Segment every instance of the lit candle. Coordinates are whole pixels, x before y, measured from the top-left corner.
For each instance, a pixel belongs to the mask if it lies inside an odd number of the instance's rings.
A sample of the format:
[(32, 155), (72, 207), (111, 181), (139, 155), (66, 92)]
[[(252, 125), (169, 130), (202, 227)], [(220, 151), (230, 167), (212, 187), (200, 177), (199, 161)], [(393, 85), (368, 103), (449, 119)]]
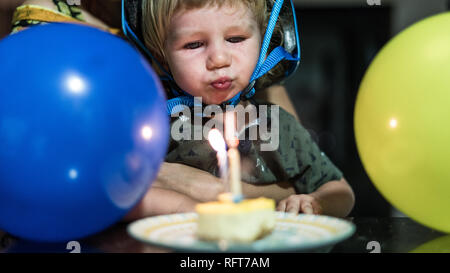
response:
[(225, 112), (225, 130), (226, 140), (229, 148), (228, 151), (228, 156), (230, 176), (230, 182), (232, 195), (234, 200), (238, 200), (242, 199), (242, 190), (240, 168), (240, 157), (239, 152), (237, 148), (239, 141), (236, 135), (236, 131), (235, 112)]
[(227, 168), (227, 155), (225, 143), (224, 139), (219, 130), (215, 129), (212, 129), (208, 134), (208, 139), (212, 147), (217, 153), (217, 157), (219, 168), (220, 176), (222, 180), (223, 180), (225, 185), (226, 191), (229, 191), (228, 177)]

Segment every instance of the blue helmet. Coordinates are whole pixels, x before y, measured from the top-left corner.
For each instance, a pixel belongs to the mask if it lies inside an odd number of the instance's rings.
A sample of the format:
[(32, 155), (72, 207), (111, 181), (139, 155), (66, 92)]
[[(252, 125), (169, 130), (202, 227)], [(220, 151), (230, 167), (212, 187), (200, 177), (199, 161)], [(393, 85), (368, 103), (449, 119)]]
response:
[[(294, 5), (292, 0), (266, 0), (271, 13), (263, 40), (258, 61), (249, 83), (247, 87), (227, 102), (222, 103), (222, 105), (237, 105), (240, 100), (251, 98), (255, 93), (255, 85), (258, 79), (265, 75), (276, 66), (281, 63), (285, 71), (277, 77), (269, 79), (271, 85), (284, 79), (293, 73), (298, 67), (300, 60), (300, 44)], [(168, 99), (167, 104), (167, 111), (169, 115), (175, 112), (174, 109), (180, 109), (176, 106), (186, 106), (190, 107), (194, 106), (194, 97), (179, 88), (173, 79), (171, 74), (159, 63), (145, 46), (143, 42), (142, 31), (142, 0), (122, 0), (122, 25), (123, 31), (126, 36), (147, 58), (151, 63), (158, 66), (164, 75), (160, 75), (161, 79), (170, 90), (172, 98)], [(273, 44), (273, 36), (276, 25), (281, 31), (282, 42), (277, 45)]]

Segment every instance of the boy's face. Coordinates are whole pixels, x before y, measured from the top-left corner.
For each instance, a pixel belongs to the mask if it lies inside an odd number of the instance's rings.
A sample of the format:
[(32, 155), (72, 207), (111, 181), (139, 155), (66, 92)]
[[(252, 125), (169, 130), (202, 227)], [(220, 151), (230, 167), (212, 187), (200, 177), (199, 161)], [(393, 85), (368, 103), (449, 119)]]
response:
[(204, 103), (209, 104), (219, 104), (230, 99), (247, 86), (257, 62), (259, 55), (261, 39), (261, 35), (258, 25), (249, 9), (240, 6), (233, 8), (226, 5), (220, 8), (214, 7), (208, 7), (183, 11), (176, 13), (171, 22), (165, 46), (165, 50), (167, 58), (167, 63), (174, 78), (179, 87), (193, 96), (201, 96)]

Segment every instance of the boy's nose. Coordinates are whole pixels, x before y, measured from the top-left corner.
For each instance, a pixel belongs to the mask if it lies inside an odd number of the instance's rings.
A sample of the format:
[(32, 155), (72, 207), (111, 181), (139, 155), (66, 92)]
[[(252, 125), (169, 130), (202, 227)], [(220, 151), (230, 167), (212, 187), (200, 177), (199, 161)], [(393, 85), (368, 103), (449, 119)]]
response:
[(225, 47), (220, 45), (214, 45), (210, 47), (208, 57), (206, 64), (208, 70), (212, 70), (221, 68), (226, 67), (231, 65), (231, 54), (227, 51)]

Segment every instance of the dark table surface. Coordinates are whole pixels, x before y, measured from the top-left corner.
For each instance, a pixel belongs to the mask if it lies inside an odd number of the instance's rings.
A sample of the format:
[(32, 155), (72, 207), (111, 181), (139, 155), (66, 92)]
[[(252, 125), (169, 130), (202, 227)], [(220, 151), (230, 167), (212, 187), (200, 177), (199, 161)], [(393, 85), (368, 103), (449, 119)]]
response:
[[(450, 252), (450, 234), (446, 234), (433, 230), (418, 223), (408, 218), (352, 218), (346, 219), (356, 224), (356, 232), (348, 239), (326, 250), (326, 252), (337, 253), (368, 253), (372, 252), (393, 253), (422, 252)], [(126, 230), (126, 224), (120, 223), (100, 233), (78, 241), (80, 252), (85, 253), (160, 253), (173, 252), (170, 250), (156, 247), (139, 242), (129, 236)], [(76, 246), (72, 246), (67, 243), (56, 243), (48, 244), (25, 241), (14, 237), (4, 232), (0, 231), (0, 253), (40, 253), (69, 252), (76, 250)]]

